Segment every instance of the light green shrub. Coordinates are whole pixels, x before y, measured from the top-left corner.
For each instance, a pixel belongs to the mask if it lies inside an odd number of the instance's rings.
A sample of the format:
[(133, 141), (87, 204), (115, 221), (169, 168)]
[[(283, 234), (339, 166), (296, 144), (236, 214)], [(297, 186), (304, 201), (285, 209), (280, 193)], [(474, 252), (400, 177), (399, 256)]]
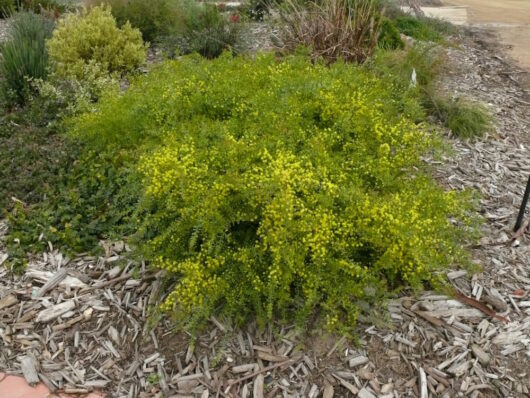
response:
[(119, 91), (120, 86), (118, 80), (111, 75), (102, 75), (98, 69), (86, 65), (83, 74), (82, 80), (74, 76), (66, 77), (60, 76), (54, 71), (49, 73), (46, 80), (40, 79), (35, 79), (32, 84), (32, 88), (36, 91), (37, 95), (32, 98), (32, 105), (33, 111), (39, 114), (39, 119), (51, 123), (59, 122), (68, 117), (83, 112), (88, 112), (95, 109), (95, 103), (104, 92), (110, 90)]
[(466, 263), (465, 238), (469, 232), (468, 203), (460, 194), (442, 189), (427, 173), (421, 159), (436, 140), (408, 117), (416, 113), (417, 91), (399, 88), (389, 74), (379, 79), (365, 68), (339, 63), (327, 67), (294, 57), (278, 63), (271, 54), (251, 60), (226, 55), (209, 62), (191, 56), (163, 65), (133, 83), (126, 93), (106, 96), (100, 101), (98, 112), (82, 115), (75, 120), (73, 134), (96, 153), (129, 153), (128, 164), (142, 173), (143, 194), (136, 212), (137, 241), (146, 257), (173, 276), (177, 286), (164, 305), (186, 323), (205, 318), (218, 309), (240, 321), (256, 315), (261, 322), (295, 313), (303, 319), (320, 310), (330, 328), (352, 329), (359, 311), (358, 301), (370, 300), (405, 286), (420, 288), (423, 283), (437, 284), (446, 267)]
[(78, 14), (70, 14), (60, 19), (52, 37), (48, 42), (48, 48), (51, 60), (58, 76), (67, 78), (74, 77), (82, 81), (87, 74), (87, 69), (91, 70), (88, 74), (104, 76), (110, 74), (117, 75), (131, 71), (138, 67), (146, 58), (146, 48), (142, 41), (140, 30), (134, 29), (128, 22), (119, 29), (108, 7), (94, 7), (89, 10), (85, 10)]

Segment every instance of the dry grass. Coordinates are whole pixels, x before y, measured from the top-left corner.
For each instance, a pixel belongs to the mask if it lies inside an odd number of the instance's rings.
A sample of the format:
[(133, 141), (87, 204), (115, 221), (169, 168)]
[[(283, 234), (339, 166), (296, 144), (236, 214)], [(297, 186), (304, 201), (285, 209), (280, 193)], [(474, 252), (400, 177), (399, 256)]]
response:
[(282, 40), (281, 46), (283, 50), (292, 51), (301, 46), (310, 48), (313, 59), (325, 59), (329, 64), (341, 59), (351, 62), (362, 63), (375, 52), (382, 21), (381, 14), (372, 0), (325, 0), (321, 2), (312, 2), (307, 5), (299, 3), (294, 0), (286, 0), (285, 4), (280, 13), (281, 25), (280, 35)]

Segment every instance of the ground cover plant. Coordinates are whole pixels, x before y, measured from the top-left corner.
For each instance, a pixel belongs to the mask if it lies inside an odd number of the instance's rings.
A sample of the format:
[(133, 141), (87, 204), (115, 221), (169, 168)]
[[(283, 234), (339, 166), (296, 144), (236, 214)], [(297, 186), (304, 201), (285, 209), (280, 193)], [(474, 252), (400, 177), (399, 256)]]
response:
[[(255, 314), (263, 323), (275, 316), (307, 318), (320, 311), (330, 328), (352, 328), (359, 309), (358, 300), (371, 300), (404, 286), (421, 287), (423, 283), (438, 283), (445, 267), (465, 261), (462, 236), (466, 235), (468, 202), (455, 192), (445, 192), (424, 171), (420, 158), (436, 141), (412, 120), (419, 117), (414, 90), (401, 90), (390, 78), (381, 79), (367, 69), (339, 63), (328, 68), (298, 56), (278, 63), (270, 54), (251, 60), (227, 55), (211, 62), (193, 56), (167, 63), (133, 82), (127, 93), (106, 95), (100, 102), (98, 111), (75, 118), (71, 133), (91, 154), (91, 161), (83, 164), (69, 191), (79, 193), (69, 202), (73, 207), (90, 198), (96, 216), (104, 220), (120, 198), (127, 198), (127, 220), (143, 255), (175, 278), (176, 287), (165, 303), (188, 326), (219, 310), (242, 322)], [(103, 178), (116, 190), (110, 195), (92, 199), (89, 186), (73, 188), (80, 178)], [(78, 235), (66, 212), (60, 222), (43, 229), (44, 239)], [(101, 177), (97, 164), (106, 165), (108, 172)], [(231, 75), (241, 73), (239, 84), (234, 86)]]

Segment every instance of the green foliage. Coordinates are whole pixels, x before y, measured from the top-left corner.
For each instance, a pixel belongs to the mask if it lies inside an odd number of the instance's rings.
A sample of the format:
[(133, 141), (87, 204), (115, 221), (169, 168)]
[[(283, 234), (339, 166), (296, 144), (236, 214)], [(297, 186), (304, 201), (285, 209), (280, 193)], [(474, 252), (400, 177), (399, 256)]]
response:
[(405, 44), (401, 38), (400, 34), (395, 25), (388, 19), (384, 19), (381, 26), (381, 31), (378, 38), (378, 47), (389, 50), (403, 49), (405, 46)]
[(395, 77), (396, 82), (404, 89), (412, 84), (411, 78), (414, 70), (416, 73), (417, 85), (420, 90), (429, 89), (433, 86), (437, 77), (441, 73), (444, 63), (444, 58), (439, 46), (427, 44), (418, 43), (413, 47), (396, 51), (379, 51), (368, 63), (368, 67), (381, 77), (389, 74)]
[[(170, 57), (196, 52), (208, 58), (214, 58), (220, 55), (224, 50), (231, 49), (233, 53), (237, 52), (241, 37), (242, 23), (238, 15), (233, 14), (228, 16), (221, 12), (216, 5), (206, 3), (202, 4), (192, 0), (108, 0), (104, 2), (112, 7), (112, 13), (120, 25), (130, 22), (132, 26), (141, 30), (144, 39), (162, 47)], [(92, 0), (91, 4), (99, 4), (98, 0)]]
[(293, 0), (287, 0), (281, 9), (280, 16), (280, 35), (283, 49), (294, 52), (301, 46), (311, 49), (313, 60), (323, 59), (329, 63), (335, 62), (340, 59), (352, 62), (361, 63), (370, 57), (376, 50), (382, 21), (382, 16), (373, 0), (331, 0), (322, 2), (312, 1), (306, 4)]
[(122, 238), (131, 233), (131, 217), (136, 208), (139, 191), (138, 177), (134, 178), (135, 172), (121, 164), (123, 159), (117, 154), (87, 151), (75, 141), (68, 141), (64, 147), (68, 149), (68, 155), (57, 170), (51, 185), (45, 187), (46, 199), (29, 206), (18, 206), (9, 216), (10, 234), (8, 244), (10, 256), (17, 260), (17, 254), (42, 250), (48, 242), (61, 245), (66, 252), (80, 252), (97, 250), (99, 240), (118, 236)]
[(0, 218), (6, 217), (3, 211), (11, 208), (14, 204), (12, 198), (31, 204), (41, 201), (49, 188), (56, 180), (57, 174), (67, 155), (62, 139), (47, 128), (36, 124), (31, 121), (31, 115), (20, 112), (14, 112), (0, 117)]
[(203, 4), (198, 4), (192, 1), (183, 1), (183, 5), (184, 31), (172, 39), (170, 38), (166, 43), (166, 47), (171, 49), (171, 39), (175, 43), (173, 53), (187, 54), (196, 52), (207, 58), (211, 59), (219, 56), (225, 50), (230, 50), (234, 53), (237, 53), (242, 31), (242, 22), (237, 14), (233, 14), (229, 16), (223, 14), (216, 5), (207, 3)]
[(247, 10), (246, 10), (249, 17), (254, 20), (261, 21), (270, 12), (270, 8), (274, 2), (274, 4), (280, 3), (276, 1), (266, 0), (250, 0)]
[(84, 10), (79, 14), (70, 14), (60, 19), (52, 37), (48, 42), (48, 49), (55, 71), (59, 77), (69, 78), (73, 77), (83, 81), (88, 74), (103, 77), (109, 74), (118, 75), (132, 71), (145, 61), (146, 53), (146, 48), (142, 41), (140, 31), (131, 27), (128, 22), (119, 29), (109, 9), (105, 7), (95, 7), (88, 10)]
[(438, 283), (445, 268), (467, 261), (462, 244), (469, 231), (468, 202), (457, 192), (446, 192), (428, 176), (421, 159), (436, 140), (410, 118), (417, 113), (417, 90), (402, 89), (391, 76), (379, 78), (365, 68), (339, 62), (328, 68), (301, 58), (290, 58), (279, 64), (270, 54), (251, 60), (226, 55), (210, 62), (191, 57), (167, 63), (133, 82), (127, 93), (104, 96), (97, 112), (78, 116), (73, 125), (72, 135), (101, 156), (103, 152), (126, 159), (120, 167), (141, 172), (142, 196), (133, 219), (137, 222), (137, 241), (146, 257), (176, 277), (177, 286), (164, 305), (188, 323), (207, 316), (216, 307), (240, 321), (255, 315), (263, 322), (295, 312), (304, 320), (316, 310), (321, 311), (329, 327), (351, 329), (359, 312), (358, 300), (370, 300), (405, 285), (420, 289), (423, 283)]
[(439, 43), (444, 41), (444, 35), (455, 33), (456, 28), (449, 23), (433, 18), (417, 18), (413, 16), (400, 16), (393, 20), (399, 32), (418, 40), (429, 41)]
[(57, 15), (68, 10), (69, 6), (65, 1), (51, 0), (0, 0), (0, 18), (4, 18), (9, 16), (16, 11), (31, 11), (35, 13), (40, 13), (43, 11), (46, 13), (52, 13)]
[(472, 103), (461, 98), (451, 99), (435, 94), (429, 94), (424, 101), (425, 107), (443, 124), (456, 136), (463, 138), (471, 138), (482, 135), (491, 128), (492, 122), (492, 117), (487, 108), (480, 104)]
[(5, 18), (10, 16), (15, 10), (15, 4), (13, 0), (0, 0), (0, 18)]
[(69, 5), (67, 1), (53, 0), (14, 0), (19, 10), (27, 10), (32, 11), (36, 13), (47, 12), (52, 12), (57, 15), (63, 13), (69, 9)]
[[(105, 4), (111, 5), (112, 13), (120, 27), (129, 22), (134, 27), (139, 29), (142, 33), (143, 39), (152, 43), (179, 31), (182, 24), (182, 9), (180, 1), (170, 0), (106, 0)], [(90, 2), (97, 7), (102, 2), (98, 0), (94, 0)]]
[(89, 112), (95, 109), (95, 103), (105, 91), (119, 91), (120, 87), (118, 79), (114, 76), (110, 75), (102, 75), (98, 69), (86, 65), (83, 74), (83, 78), (80, 79), (75, 76), (65, 77), (52, 70), (48, 75), (46, 80), (38, 79), (34, 80), (32, 86), (37, 93), (32, 99), (31, 104), (31, 111), (36, 119), (41, 122), (52, 124), (59, 123), (65, 118), (83, 112)]
[(2, 47), (2, 58), (0, 62), (1, 89), (4, 99), (8, 105), (23, 104), (28, 100), (31, 90), (29, 80), (34, 79), (45, 78), (47, 73), (48, 59), (46, 48), (46, 40), (51, 34), (53, 23), (41, 16), (30, 12), (20, 12), (15, 15), (9, 33), (7, 42)]

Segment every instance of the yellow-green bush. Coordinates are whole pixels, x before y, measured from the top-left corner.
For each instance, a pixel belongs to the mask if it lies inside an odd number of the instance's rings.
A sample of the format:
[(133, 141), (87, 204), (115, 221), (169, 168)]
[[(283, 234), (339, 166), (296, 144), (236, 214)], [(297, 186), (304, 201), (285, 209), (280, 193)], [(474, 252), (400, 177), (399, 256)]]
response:
[(119, 74), (132, 71), (144, 61), (146, 56), (146, 48), (142, 40), (140, 31), (131, 27), (127, 22), (119, 29), (108, 7), (94, 7), (89, 10), (85, 10), (78, 14), (70, 14), (59, 20), (52, 37), (48, 42), (48, 49), (51, 61), (54, 65), (56, 72), (59, 76), (67, 78), (74, 77), (82, 81), (87, 73), (87, 68), (92, 71), (88, 74), (104, 76), (111, 74)]
[(275, 316), (290, 316), (293, 312), (306, 317), (320, 310), (330, 327), (353, 327), (361, 300), (370, 300), (403, 287), (419, 288), (425, 283), (437, 283), (446, 267), (465, 263), (464, 238), (469, 231), (468, 203), (460, 194), (442, 189), (429, 175), (420, 159), (437, 141), (411, 119), (417, 117), (417, 93), (412, 89), (403, 89), (389, 76), (380, 79), (365, 68), (339, 62), (328, 68), (298, 57), (278, 62), (270, 54), (251, 60), (227, 55), (211, 62), (191, 56), (163, 64), (145, 77), (138, 78), (124, 94), (109, 94), (100, 101), (98, 112), (82, 115), (75, 120), (73, 135), (97, 153), (119, 153), (123, 163), (140, 171), (143, 193), (136, 212), (137, 240), (146, 257), (173, 276), (176, 286), (164, 305), (186, 321), (205, 317), (217, 308), (241, 321), (255, 315), (263, 322)]

